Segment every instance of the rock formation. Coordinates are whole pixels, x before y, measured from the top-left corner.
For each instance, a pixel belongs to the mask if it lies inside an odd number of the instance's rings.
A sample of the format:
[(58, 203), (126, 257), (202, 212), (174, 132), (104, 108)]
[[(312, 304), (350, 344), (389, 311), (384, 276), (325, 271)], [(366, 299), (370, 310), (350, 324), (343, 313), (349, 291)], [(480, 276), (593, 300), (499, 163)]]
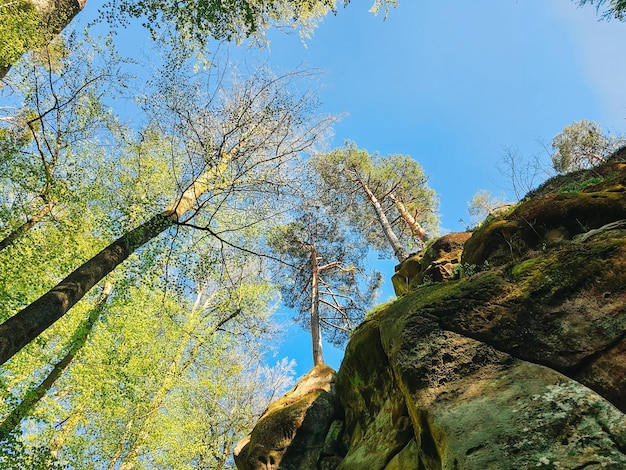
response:
[[(399, 299), (372, 312), (352, 335), (333, 387), (324, 388), (328, 404), (306, 452), (298, 450), (290, 461), (276, 459), (273, 466), (257, 467), (250, 460), (237, 462), (239, 469), (264, 468), (406, 470), (626, 469), (626, 166), (618, 154), (603, 166), (550, 180), (515, 207), (490, 218), (471, 234), (451, 234), (434, 241), (425, 251), (408, 259), (398, 268), (393, 280)], [(265, 415), (251, 434), (249, 447), (259, 433), (266, 435), (255, 444), (290, 454), (290, 444), (261, 430), (268, 427), (289, 429), (289, 437), (307, 434), (302, 416), (317, 413), (311, 396), (289, 426), (283, 426), (284, 415)], [(324, 450), (324, 441), (334, 441), (333, 451)]]
[(321, 465), (332, 465), (324, 468), (334, 468), (342, 452), (338, 449), (339, 441), (338, 437), (342, 430), (342, 414), (334, 392), (334, 383), (335, 371), (325, 365), (318, 365), (297, 382), (295, 387), (269, 406), (249, 436), (238, 444), (234, 452), (236, 465), (239, 469), (262, 470), (274, 470), (279, 468), (289, 470), (314, 469)]

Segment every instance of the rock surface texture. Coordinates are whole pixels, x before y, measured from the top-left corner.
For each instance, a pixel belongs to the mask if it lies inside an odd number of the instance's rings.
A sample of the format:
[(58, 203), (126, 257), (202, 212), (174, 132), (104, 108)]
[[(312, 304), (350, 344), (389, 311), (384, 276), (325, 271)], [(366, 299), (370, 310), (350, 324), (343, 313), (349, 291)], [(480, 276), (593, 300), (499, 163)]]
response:
[(341, 411), (334, 392), (334, 383), (335, 371), (324, 365), (318, 365), (297, 382), (295, 387), (269, 406), (250, 434), (238, 444), (234, 452), (236, 468), (250, 470), (271, 470), (280, 469), (295, 470), (325, 468), (334, 468), (342, 453), (337, 447), (340, 443), (339, 437), (342, 433), (343, 423)]
[[(411, 470), (626, 469), (626, 166), (617, 156), (601, 167), (552, 180), (511, 210), (489, 219), (472, 234), (449, 234), (400, 266), (393, 281), (400, 299), (371, 313), (350, 338), (341, 368), (335, 376), (335, 390), (324, 389), (329, 401), (340, 405), (323, 413), (326, 431), (317, 433), (316, 458), (305, 457), (265, 467), (239, 465), (239, 469), (260, 468)], [(333, 434), (332, 460), (323, 460), (324, 439)], [(270, 440), (262, 446), (278, 448), (287, 441)], [(256, 427), (266, 426), (273, 418), (265, 415)]]

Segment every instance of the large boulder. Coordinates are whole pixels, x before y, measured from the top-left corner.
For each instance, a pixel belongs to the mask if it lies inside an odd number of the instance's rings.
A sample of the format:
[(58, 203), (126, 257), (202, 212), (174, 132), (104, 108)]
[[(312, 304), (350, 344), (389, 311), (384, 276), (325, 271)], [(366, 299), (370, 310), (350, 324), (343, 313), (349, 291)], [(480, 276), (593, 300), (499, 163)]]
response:
[(398, 266), (392, 280), (395, 293), (399, 297), (408, 293), (421, 285), (436, 282), (443, 282), (457, 278), (459, 273), (458, 268), (461, 259), (464, 243), (472, 236), (471, 232), (450, 233), (436, 239), (420, 252), (411, 256)]
[(613, 161), (593, 170), (586, 170), (551, 180), (536, 191), (535, 195), (526, 199), (512, 211), (480, 226), (466, 242), (461, 262), (470, 265), (482, 265), (486, 261), (491, 265), (501, 265), (513, 261), (519, 261), (538, 251), (543, 251), (571, 240), (576, 236), (626, 218), (626, 164)]
[[(353, 336), (337, 378), (337, 392), (346, 410), (346, 441), (348, 452), (338, 469), (446, 469), (501, 470), (529, 468), (555, 469), (594, 468), (626, 469), (626, 421), (623, 414), (600, 396), (584, 386), (546, 367), (521, 360), (474, 339), (442, 329), (435, 318), (422, 312), (437, 303), (431, 296), (430, 301), (400, 302), (366, 322)], [(372, 367), (371, 357), (373, 349), (378, 349), (376, 363), (386, 365), (387, 374)], [(368, 356), (361, 358), (363, 345), (368, 345)]]
[(332, 425), (343, 417), (334, 395), (333, 386), (335, 371), (326, 365), (318, 365), (298, 381), (295, 387), (269, 406), (250, 434), (237, 445), (234, 452), (235, 462), (239, 470), (275, 470), (279, 468), (289, 470), (316, 469), (321, 462), (328, 468), (329, 462), (336, 462), (339, 451), (332, 446), (340, 440), (331, 435), (338, 432)]

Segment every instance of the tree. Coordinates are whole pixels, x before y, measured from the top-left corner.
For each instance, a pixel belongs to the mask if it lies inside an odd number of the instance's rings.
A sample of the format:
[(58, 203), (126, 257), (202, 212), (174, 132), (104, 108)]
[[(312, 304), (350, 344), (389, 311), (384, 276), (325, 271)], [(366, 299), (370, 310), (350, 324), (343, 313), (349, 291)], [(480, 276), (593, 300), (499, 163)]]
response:
[(42, 1), (28, 0), (13, 0), (4, 2), (0, 7), (0, 79), (4, 78), (10, 69), (25, 52), (44, 47), (69, 24), (76, 14), (82, 10), (87, 1), (82, 0), (65, 0), (61, 1), (47, 0)]
[[(80, 152), (82, 147), (102, 136), (104, 129), (111, 124), (111, 111), (104, 103), (105, 91), (108, 99), (115, 98), (119, 93), (119, 85), (129, 78), (117, 71), (122, 61), (111, 47), (104, 50), (88, 38), (80, 42), (75, 35), (70, 35), (62, 46), (51, 44), (43, 47), (33, 64), (18, 68), (14, 85), (1, 91), (7, 102), (23, 102), (21, 107), (7, 106), (0, 108), (1, 135), (7, 136), (1, 148), (0, 179), (11, 183), (12, 190), (0, 197), (0, 210), (6, 211), (0, 231), (0, 250), (6, 249), (35, 226), (51, 216), (56, 206), (60, 208), (55, 217), (59, 218), (65, 202), (73, 197), (72, 190), (76, 188), (73, 180), (79, 171), (68, 171), (74, 163), (74, 155)], [(93, 60), (97, 53), (100, 60)]]
[[(31, 454), (34, 441), (42, 449), (49, 448), (47, 463), (40, 468), (87, 468), (103, 469), (111, 466), (168, 469), (196, 468), (193, 463), (203, 459), (207, 468), (223, 468), (229, 457), (228, 448), (241, 437), (277, 393), (284, 391), (292, 365), (284, 361), (274, 368), (264, 367), (265, 342), (275, 334), (269, 317), (277, 302), (277, 291), (266, 280), (255, 280), (256, 268), (232, 249), (226, 267), (220, 247), (208, 238), (202, 239), (196, 235), (177, 247), (164, 247), (177, 252), (167, 262), (164, 252), (159, 259), (171, 269), (186, 268), (180, 287), (191, 285), (197, 292), (196, 299), (188, 298), (186, 290), (169, 286), (165, 292), (153, 283), (163, 275), (154, 267), (139, 280), (131, 270), (116, 282), (116, 290), (107, 305), (106, 314), (97, 321), (89, 340), (54, 387), (39, 404), (33, 415), (23, 421), (18, 435)], [(0, 467), (19, 468), (7, 465), (6, 455), (0, 450)], [(134, 257), (143, 270), (150, 266), (139, 257)], [(189, 269), (189, 252), (193, 252), (193, 269)]]
[(419, 163), (408, 156), (399, 155), (377, 156), (356, 148), (355, 144), (348, 144), (345, 148), (326, 154), (316, 155), (311, 163), (325, 185), (320, 194), (326, 204), (346, 213), (349, 217), (352, 225), (369, 241), (374, 249), (386, 252), (391, 248), (399, 262), (403, 261), (410, 255), (408, 250), (416, 247), (421, 248), (428, 237), (427, 231), (436, 232), (438, 223), (435, 214), (437, 206), (437, 199), (434, 191), (427, 186), (427, 179)]
[(229, 277), (219, 280), (214, 273), (197, 286), (196, 298), (188, 313), (180, 316), (182, 321), (178, 322), (180, 338), (170, 353), (165, 369), (146, 399), (136, 403), (132, 415), (126, 424), (124, 431), (106, 468), (113, 469), (129, 470), (136, 467), (140, 459), (150, 447), (150, 436), (154, 431), (160, 414), (167, 406), (168, 399), (174, 390), (188, 380), (189, 374), (196, 376), (202, 372), (195, 365), (203, 367), (207, 360), (207, 355), (211, 355), (225, 346), (224, 342), (216, 341), (215, 336), (226, 330), (233, 331), (251, 327), (245, 322), (246, 318), (268, 315), (274, 289), (265, 282), (253, 283), (245, 280), (246, 270), (240, 270), (240, 275), (236, 278)]
[[(165, 28), (172, 26), (181, 38), (195, 41), (202, 46), (206, 45), (210, 38), (240, 41), (245, 38), (253, 37), (257, 40), (262, 40), (268, 28), (273, 27), (298, 29), (301, 34), (307, 35), (328, 12), (336, 12), (337, 2), (346, 6), (351, 0), (236, 0), (203, 2), (198, 0), (183, 4), (170, 0), (163, 1), (145, 0), (136, 1), (124, 0), (110, 0), (102, 9), (101, 17), (113, 25), (127, 23), (130, 18), (143, 18), (143, 25), (156, 37)], [(398, 0), (374, 0), (370, 11), (377, 13), (382, 7), (386, 11), (392, 6), (397, 6)]]
[(112, 283), (106, 283), (103, 289), (98, 303), (89, 313), (86, 319), (79, 326), (70, 340), (68, 352), (64, 355), (62, 359), (55, 364), (52, 369), (38, 385), (26, 393), (23, 400), (8, 415), (4, 416), (0, 424), (0, 442), (7, 438), (19, 425), (23, 419), (27, 418), (37, 404), (52, 388), (61, 375), (66, 371), (76, 355), (86, 343), (89, 336), (99, 318), (104, 311), (105, 305), (113, 287)]
[(621, 21), (626, 21), (626, 0), (577, 0), (580, 6), (587, 4), (595, 5), (598, 13), (602, 7), (607, 6), (606, 10), (602, 12), (602, 17), (605, 19), (609, 19), (613, 17)]
[(624, 139), (604, 134), (600, 124), (586, 120), (582, 120), (565, 127), (562, 132), (556, 135), (552, 142), (552, 160), (554, 169), (560, 173), (564, 173), (578, 169), (591, 168), (603, 162), (618, 148), (625, 143)]
[[(308, 94), (298, 97), (289, 93), (288, 83), (300, 74), (291, 74), (277, 78), (260, 70), (242, 84), (234, 79), (229, 96), (224, 88), (209, 97), (201, 107), (197, 102), (190, 102), (189, 97), (198, 101), (198, 94), (189, 94), (198, 83), (180, 81), (163, 83), (162, 92), (168, 86), (165, 106), (172, 114), (170, 152), (182, 152), (190, 165), (184, 172), (189, 182), (182, 188), (182, 192), (164, 212), (154, 215), (144, 223), (123, 235), (75, 270), (48, 292), (0, 325), (0, 359), (2, 364), (61, 317), (95, 285), (140, 247), (175, 225), (184, 225), (201, 228), (224, 243), (229, 243), (220, 233), (236, 232), (238, 228), (255, 224), (253, 219), (228, 227), (217, 226), (219, 212), (228, 205), (231, 196), (239, 191), (246, 191), (248, 206), (255, 192), (267, 198), (280, 182), (279, 176), (286, 170), (288, 161), (301, 152), (311, 148), (323, 135), (330, 122), (324, 118), (310, 118), (313, 108), (312, 97)], [(193, 222), (201, 208), (206, 212), (206, 223)], [(174, 91), (173, 82), (191, 88), (179, 93)], [(160, 123), (167, 123), (164, 114), (159, 114)]]
[(277, 268), (281, 270), (283, 280), (280, 285), (286, 305), (299, 313), (298, 320), (311, 329), (313, 364), (323, 364), (322, 341), (322, 330), (327, 333), (330, 341), (338, 345), (343, 344), (352, 330), (363, 318), (365, 312), (375, 299), (375, 293), (380, 283), (380, 274), (374, 273), (368, 282), (363, 267), (367, 254), (367, 245), (359, 241), (360, 237), (341, 222), (341, 215), (329, 213), (323, 206), (315, 205), (307, 207), (305, 202), (298, 217), (293, 221), (276, 229), (270, 238), (270, 246), (284, 264)]
[[(141, 19), (153, 38), (165, 38), (183, 49), (202, 50), (211, 39), (237, 41), (252, 37), (258, 43), (263, 42), (266, 31), (271, 27), (296, 29), (304, 36), (308, 36), (321, 19), (331, 11), (335, 12), (337, 0), (218, 0), (185, 2), (145, 0), (111, 0), (101, 8), (100, 18), (116, 29), (119, 25), (128, 25), (133, 19)], [(86, 4), (85, 0), (42, 1), (26, 0), (13, 0), (0, 5), (0, 80), (24, 53), (45, 46), (69, 24), (74, 17)], [(386, 10), (398, 4), (397, 0), (374, 0), (371, 10), (376, 13), (382, 8)], [(345, 7), (350, 0), (342, 0)]]
[(468, 211), (471, 217), (471, 221), (475, 227), (476, 226), (485, 220), (488, 216), (493, 214), (498, 211), (498, 209), (508, 206), (505, 199), (494, 197), (489, 191), (480, 189), (474, 195), (470, 203), (468, 201)]

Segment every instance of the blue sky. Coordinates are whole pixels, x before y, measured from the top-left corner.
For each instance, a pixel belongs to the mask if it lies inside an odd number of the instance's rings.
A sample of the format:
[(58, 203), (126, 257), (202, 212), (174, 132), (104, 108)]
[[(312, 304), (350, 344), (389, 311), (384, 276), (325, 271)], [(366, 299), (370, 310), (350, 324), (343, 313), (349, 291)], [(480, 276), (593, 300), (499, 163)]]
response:
[[(502, 0), (426, 2), (403, 0), (398, 8), (391, 11), (385, 21), (368, 13), (361, 2), (354, 2), (335, 16), (328, 17), (304, 48), (297, 37), (277, 33), (271, 35), (272, 43), (266, 55), (268, 63), (287, 68), (302, 64), (326, 70), (322, 95), (325, 111), (349, 113), (335, 128), (334, 146), (340, 146), (345, 138), (370, 151), (407, 154), (418, 160), (430, 176), (429, 184), (440, 194), (442, 227), (449, 231), (460, 231), (466, 228), (458, 219), (469, 221), (467, 203), (478, 189), (486, 189), (498, 196), (505, 191), (509, 201), (514, 198), (497, 168), (504, 146), (517, 148), (522, 155), (536, 155), (549, 163), (549, 158), (540, 142), (548, 143), (564, 126), (581, 119), (596, 120), (613, 133), (626, 133), (626, 63), (623, 56), (626, 49), (626, 23), (598, 21), (593, 7), (579, 8), (571, 0)], [(308, 339), (294, 332), (283, 350), (296, 356), (299, 365), (298, 374), (305, 373), (311, 365), (309, 357), (298, 352)], [(342, 352), (326, 346), (325, 357), (331, 366), (339, 367)], [(381, 266), (388, 280), (394, 270), (392, 262)], [(384, 302), (392, 294), (389, 281), (379, 299)]]
[[(458, 219), (469, 221), (467, 203), (478, 189), (486, 189), (499, 196), (508, 186), (496, 168), (504, 147), (514, 147), (525, 156), (538, 155), (547, 163), (549, 158), (539, 141), (547, 143), (565, 126), (580, 119), (596, 120), (613, 133), (626, 133), (626, 23), (598, 21), (593, 7), (578, 8), (573, 0), (449, 0), (438, 2), (401, 0), (398, 8), (390, 11), (386, 21), (367, 12), (368, 2), (355, 1), (335, 16), (328, 16), (304, 46), (297, 34), (271, 32), (269, 49), (261, 51), (239, 49), (238, 53), (262, 60), (279, 73), (300, 66), (323, 69), (322, 112), (349, 113), (336, 127), (332, 147), (341, 146), (345, 138), (372, 152), (407, 154), (418, 160), (430, 176), (429, 184), (440, 195), (442, 227), (447, 231), (460, 231), (466, 228)], [(312, 365), (308, 335), (294, 324), (279, 354), (296, 358), (298, 375), (304, 374)], [(326, 362), (337, 369), (342, 352), (325, 345)], [(80, 21), (91, 18), (98, 5), (89, 3)], [(393, 262), (381, 265), (387, 280), (393, 272)], [(384, 301), (392, 294), (388, 280), (380, 300)]]

